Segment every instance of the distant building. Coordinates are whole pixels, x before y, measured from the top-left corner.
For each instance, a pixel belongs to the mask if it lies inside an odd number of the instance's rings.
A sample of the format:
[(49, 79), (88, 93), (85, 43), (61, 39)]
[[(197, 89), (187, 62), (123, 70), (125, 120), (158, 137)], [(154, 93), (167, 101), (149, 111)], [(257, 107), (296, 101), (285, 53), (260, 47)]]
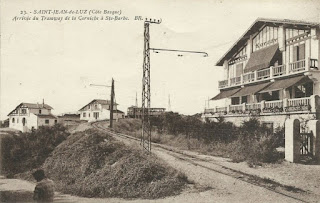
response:
[(114, 112), (113, 115), (113, 119), (119, 120), (117, 119), (125, 118), (125, 113), (123, 111), (117, 110), (112, 111)]
[(12, 111), (8, 114), (9, 118), (9, 127), (12, 128), (19, 130), (23, 132), (27, 132), (33, 129), (37, 129), (40, 126), (51, 126), (57, 123), (57, 117), (51, 114), (52, 107), (46, 104), (21, 103)]
[(58, 116), (58, 123), (62, 124), (63, 125), (69, 126), (70, 125), (76, 125), (80, 123), (80, 113), (65, 113), (63, 114)]
[[(130, 118), (142, 118), (140, 117), (144, 114), (142, 114), (142, 108), (140, 107), (134, 106), (132, 106), (128, 108), (127, 112), (127, 116)], [(165, 108), (150, 108), (150, 116), (159, 116), (163, 114), (164, 114), (165, 110)]]
[[(80, 109), (80, 120), (85, 120), (90, 122), (94, 121), (111, 119), (110, 118), (110, 111), (111, 101), (107, 100), (95, 99)], [(113, 108), (114, 113), (113, 114), (113, 118), (116, 119), (119, 117), (122, 117), (121, 111), (124, 114), (122, 111), (117, 110), (117, 103), (114, 103)]]
[(5, 119), (7, 120), (0, 121), (0, 127), (3, 128), (9, 127), (9, 119)]

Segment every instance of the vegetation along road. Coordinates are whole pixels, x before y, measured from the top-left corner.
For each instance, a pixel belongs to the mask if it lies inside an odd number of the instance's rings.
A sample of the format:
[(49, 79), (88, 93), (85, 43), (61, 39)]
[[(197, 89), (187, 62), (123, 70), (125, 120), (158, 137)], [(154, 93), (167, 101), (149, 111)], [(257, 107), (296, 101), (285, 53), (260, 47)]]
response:
[[(174, 200), (179, 202), (182, 201), (193, 202), (197, 199), (197, 202), (207, 202), (211, 201), (218, 202), (317, 202), (319, 197), (318, 196), (297, 188), (283, 185), (268, 179), (261, 178), (228, 168), (218, 163), (211, 156), (207, 156), (185, 151), (180, 151), (168, 146), (154, 143), (153, 145), (152, 152), (153, 153), (165, 161), (169, 165), (182, 172), (197, 186), (202, 189), (201, 192), (191, 192), (174, 197)], [(107, 122), (97, 122), (92, 124), (93, 127), (105, 131), (107, 130), (111, 135), (129, 145), (139, 145), (140, 141), (139, 139), (123, 134), (114, 132), (107, 128)], [(172, 202), (172, 197), (167, 200)]]

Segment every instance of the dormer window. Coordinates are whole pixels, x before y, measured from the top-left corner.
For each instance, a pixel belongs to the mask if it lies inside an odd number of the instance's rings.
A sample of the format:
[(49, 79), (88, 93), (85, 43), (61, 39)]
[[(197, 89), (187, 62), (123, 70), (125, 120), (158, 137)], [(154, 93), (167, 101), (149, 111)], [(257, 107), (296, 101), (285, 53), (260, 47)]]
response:
[(22, 114), (26, 114), (26, 109), (22, 109), (21, 112)]

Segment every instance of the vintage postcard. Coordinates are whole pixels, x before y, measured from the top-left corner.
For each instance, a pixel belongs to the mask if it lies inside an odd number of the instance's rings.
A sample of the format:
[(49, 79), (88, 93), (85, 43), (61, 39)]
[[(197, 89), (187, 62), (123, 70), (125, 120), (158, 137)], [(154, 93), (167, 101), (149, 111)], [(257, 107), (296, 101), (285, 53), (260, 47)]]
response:
[(260, 1), (248, 0), (183, 0), (179, 1), (161, 0), (69, 0), (1, 0), (0, 111), (0, 202), (278, 202), (320, 202), (320, 192), (320, 1), (314, 0), (264, 0)]

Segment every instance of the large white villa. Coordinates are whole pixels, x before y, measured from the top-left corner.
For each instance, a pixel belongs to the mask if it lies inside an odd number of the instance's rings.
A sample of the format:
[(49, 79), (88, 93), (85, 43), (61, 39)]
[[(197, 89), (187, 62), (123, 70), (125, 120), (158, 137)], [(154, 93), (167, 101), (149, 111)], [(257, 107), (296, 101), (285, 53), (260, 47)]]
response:
[[(320, 105), (319, 94), (320, 96), (320, 72), (318, 63), (320, 56), (320, 28), (319, 23), (313, 23), (300, 21), (269, 19), (262, 19), (258, 18), (251, 26), (225, 54), (221, 58), (215, 65), (223, 67), (225, 77), (220, 80), (218, 86), (221, 92), (210, 100), (212, 105), (217, 107), (204, 110), (203, 118), (213, 120), (223, 117), (226, 121), (230, 121), (239, 125), (245, 120), (251, 117), (257, 117), (262, 122), (270, 124), (275, 127), (283, 125), (286, 119), (290, 118), (309, 119), (319, 119)], [(215, 106), (215, 100), (225, 104), (224, 106)]]

